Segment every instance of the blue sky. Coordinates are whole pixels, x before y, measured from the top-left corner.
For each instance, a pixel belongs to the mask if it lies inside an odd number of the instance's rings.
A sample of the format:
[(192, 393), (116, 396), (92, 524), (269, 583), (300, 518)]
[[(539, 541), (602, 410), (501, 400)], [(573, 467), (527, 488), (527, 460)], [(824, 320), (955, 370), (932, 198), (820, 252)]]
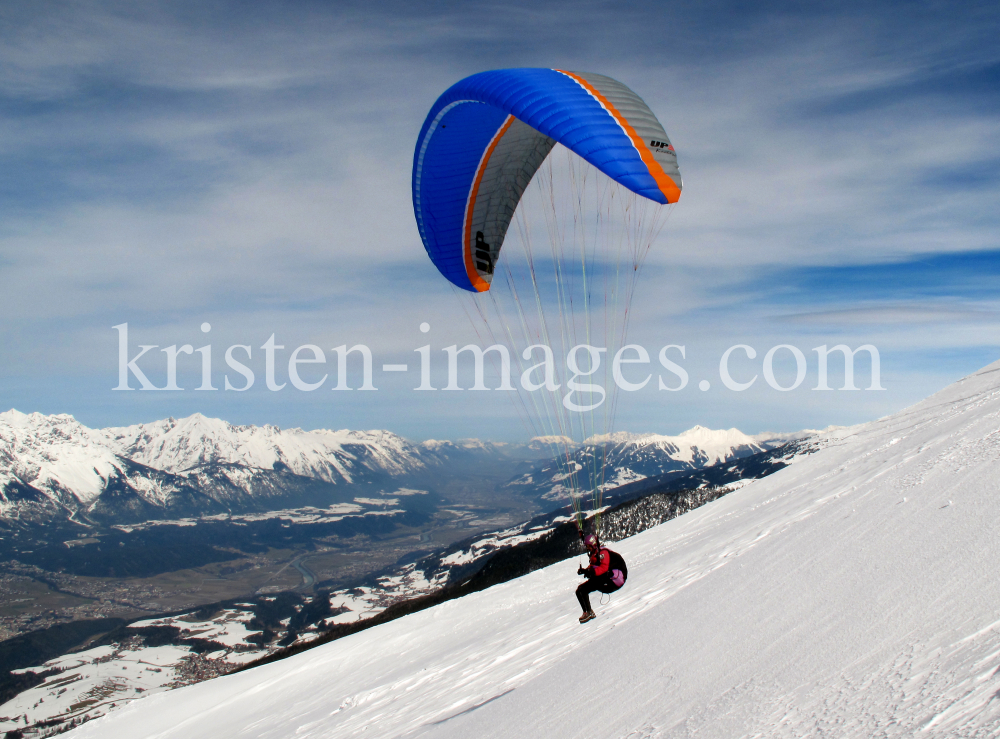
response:
[[(686, 188), (648, 262), (635, 299), (630, 339), (654, 352), (667, 343), (686, 345), (690, 386), (677, 393), (649, 391), (621, 395), (617, 428), (673, 434), (696, 424), (756, 431), (857, 423), (897, 410), (998, 358), (1000, 339), (1000, 243), (997, 239), (1000, 148), (1000, 12), (985, 4), (883, 3), (430, 3), (147, 3), (4, 4), (0, 12), (0, 405), (28, 412), (69, 413), (91, 426), (120, 425), (198, 411), (240, 423), (391, 429), (413, 438), (473, 436), (514, 439), (526, 433), (505, 393), (413, 393), (414, 377), (380, 375), (376, 393), (266, 391), (262, 376), (250, 392), (116, 392), (118, 348), (114, 326), (127, 321), (133, 346), (212, 342), (217, 369), (227, 346), (250, 344), (261, 375), (261, 346), (273, 332), (285, 347), (365, 343), (381, 361), (406, 361), (427, 340), (435, 349), (476, 339), (462, 308), (423, 253), (409, 200), (413, 144), (425, 114), (441, 91), (466, 75), (494, 67), (545, 66), (604, 73), (632, 87), (661, 118), (677, 150)], [(743, 394), (721, 388), (718, 360), (734, 344), (754, 345), (759, 355), (738, 370), (760, 374), (764, 352), (779, 344), (797, 345), (810, 360), (806, 382), (792, 392), (775, 392), (761, 379)], [(885, 391), (815, 392), (815, 345), (878, 346)], [(197, 366), (182, 367), (183, 387), (197, 387)]]

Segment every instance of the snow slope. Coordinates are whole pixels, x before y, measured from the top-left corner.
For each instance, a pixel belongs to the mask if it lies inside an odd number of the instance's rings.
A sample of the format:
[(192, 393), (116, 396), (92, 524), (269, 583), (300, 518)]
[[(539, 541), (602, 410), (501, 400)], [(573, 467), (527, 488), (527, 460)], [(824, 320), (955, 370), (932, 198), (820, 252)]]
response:
[(656, 737), (985, 737), (1000, 734), (1000, 541), (995, 530), (1000, 514), (1000, 361), (903, 412), (860, 427), (833, 431), (820, 438), (819, 451), (716, 501), (614, 546), (630, 563), (630, 580), (589, 625), (579, 626), (573, 595), (577, 560), (566, 561), (511, 582), (383, 625), (271, 665), (139, 700), (67, 735), (76, 739), (91, 737), (516, 737), (533, 736), (648, 739)]

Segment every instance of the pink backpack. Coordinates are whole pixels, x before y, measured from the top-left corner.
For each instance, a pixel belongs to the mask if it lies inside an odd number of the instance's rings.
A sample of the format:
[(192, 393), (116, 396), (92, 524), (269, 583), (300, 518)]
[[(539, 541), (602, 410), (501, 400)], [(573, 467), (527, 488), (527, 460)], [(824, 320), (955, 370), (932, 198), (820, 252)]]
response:
[(624, 560), (617, 552), (605, 549), (608, 553), (610, 558), (610, 567), (609, 571), (612, 583), (618, 588), (623, 586), (627, 578), (628, 570)]

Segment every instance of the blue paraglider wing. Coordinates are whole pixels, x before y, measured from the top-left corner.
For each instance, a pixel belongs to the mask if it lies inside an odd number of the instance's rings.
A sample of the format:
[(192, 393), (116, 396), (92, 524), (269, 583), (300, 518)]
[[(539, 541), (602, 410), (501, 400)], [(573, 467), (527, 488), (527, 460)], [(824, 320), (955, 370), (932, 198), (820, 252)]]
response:
[(657, 203), (674, 203), (680, 198), (681, 180), (674, 151), (660, 123), (637, 95), (619, 82), (600, 75), (548, 69), (514, 69), (485, 72), (468, 77), (448, 89), (432, 107), (421, 130), (415, 152), (412, 182), (414, 208), (420, 234), (429, 256), (445, 277), (464, 290), (488, 291), (502, 243), (518, 202), (532, 177), (556, 143), (561, 143), (626, 188)]

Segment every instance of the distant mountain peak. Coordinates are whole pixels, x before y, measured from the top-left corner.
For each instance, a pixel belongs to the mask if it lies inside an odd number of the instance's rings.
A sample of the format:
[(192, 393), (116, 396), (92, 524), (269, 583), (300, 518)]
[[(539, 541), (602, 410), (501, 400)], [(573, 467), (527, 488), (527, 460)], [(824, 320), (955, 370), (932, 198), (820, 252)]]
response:
[[(745, 457), (779, 446), (790, 439), (775, 435), (759, 442), (736, 428), (714, 430), (701, 425), (697, 425), (675, 436), (619, 431), (590, 437), (572, 451), (571, 461), (576, 471), (568, 472), (566, 460), (545, 460), (529, 472), (517, 476), (507, 484), (549, 502), (568, 500), (573, 493), (568, 483), (578, 490), (609, 489), (630, 482), (671, 472), (694, 470)], [(794, 437), (803, 438), (809, 433)]]

